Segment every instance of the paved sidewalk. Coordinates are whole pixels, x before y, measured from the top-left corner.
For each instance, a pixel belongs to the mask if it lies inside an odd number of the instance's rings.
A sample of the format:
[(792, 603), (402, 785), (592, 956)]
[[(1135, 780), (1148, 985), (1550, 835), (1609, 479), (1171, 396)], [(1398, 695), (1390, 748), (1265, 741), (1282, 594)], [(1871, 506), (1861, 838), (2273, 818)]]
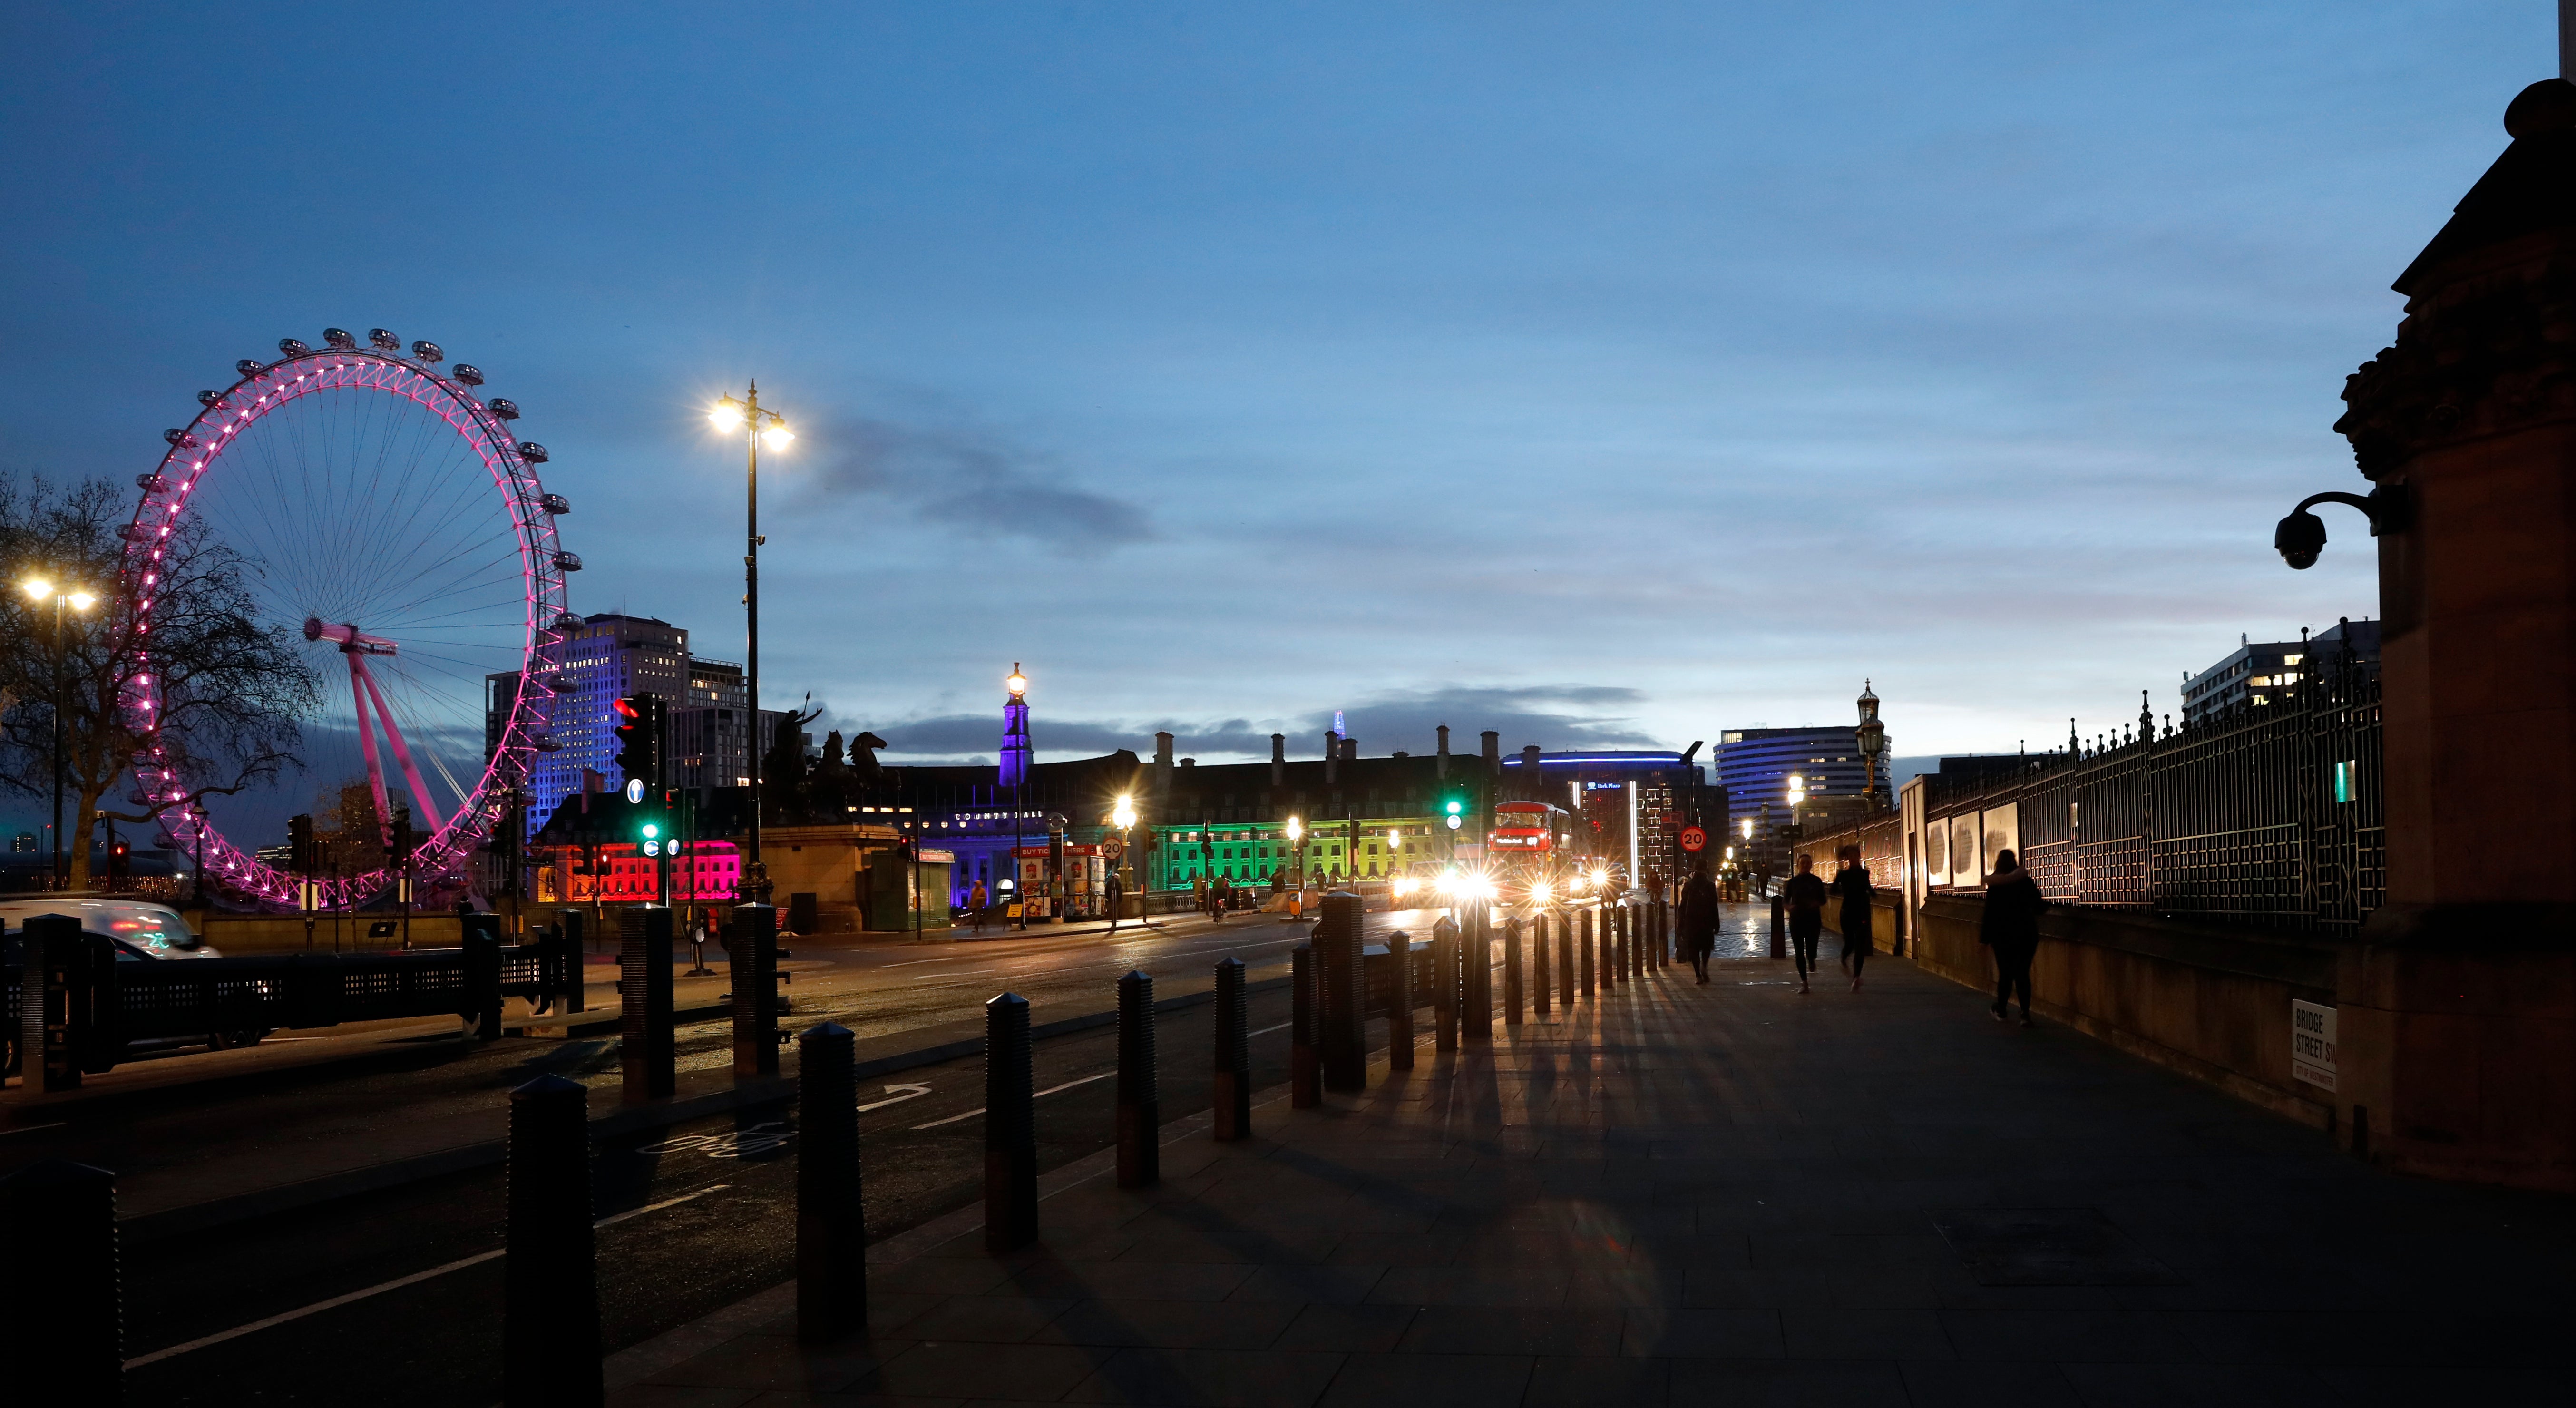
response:
[(799, 1350), (777, 1292), (681, 1333), (695, 1353), (611, 1394), (623, 1408), (1056, 1401), (1271, 1405), (1980, 1404), (2547, 1402), (2568, 1380), (2569, 1253), (2576, 1250), (2576, 1206), (2560, 1199), (2399, 1180), (2336, 1155), (2323, 1138), (2066, 1030), (1994, 1025), (1976, 994), (1882, 956), (1860, 995), (1834, 983), (1803, 999), (1768, 960), (1727, 961), (1709, 987), (1675, 967), (1461, 1058), (1423, 1054), (1417, 1070), (1309, 1112), (1264, 1106), (1257, 1139), (1224, 1147), (1190, 1134), (1164, 1149), (1162, 1187), (1129, 1194), (1094, 1176), (1042, 1204), (1043, 1245), (1002, 1259), (985, 1256), (971, 1214), (934, 1227), (917, 1256), (875, 1269), (871, 1330), (818, 1352)]

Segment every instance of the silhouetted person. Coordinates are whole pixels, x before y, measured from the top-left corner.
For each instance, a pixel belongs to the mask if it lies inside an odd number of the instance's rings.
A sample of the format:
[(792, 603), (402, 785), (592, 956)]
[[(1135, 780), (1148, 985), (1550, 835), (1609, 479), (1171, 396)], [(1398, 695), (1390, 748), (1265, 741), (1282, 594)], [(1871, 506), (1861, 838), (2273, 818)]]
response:
[(1682, 887), (1676, 917), (1676, 935), (1696, 974), (1698, 984), (1710, 982), (1708, 967), (1719, 922), (1719, 900), (1717, 888), (1704, 862), (1695, 864), (1689, 877)]
[(1842, 863), (1830, 887), (1842, 899), (1839, 916), (1842, 938), (1840, 964), (1852, 977), (1852, 990), (1857, 991), (1862, 987), (1862, 972), (1867, 957), (1873, 950), (1871, 884), (1867, 869), (1861, 864), (1859, 846), (1846, 845), (1838, 853)]
[(1815, 962), (1823, 908), (1829, 893), (1825, 882), (1813, 874), (1813, 856), (1802, 852), (1795, 857), (1795, 874), (1783, 885), (1782, 890), (1802, 996), (1810, 991), (1809, 978)]
[(1997, 1022), (2008, 1020), (2008, 1003), (2017, 991), (2025, 1027), (2036, 1025), (2031, 1015), (2032, 982), (2031, 969), (2039, 941), (2038, 916), (2048, 905), (2028, 871), (2020, 867), (2015, 853), (2008, 848), (1999, 852), (1996, 869), (1988, 879), (1979, 939), (1993, 952), (1997, 973), (1997, 996), (1991, 1010)]

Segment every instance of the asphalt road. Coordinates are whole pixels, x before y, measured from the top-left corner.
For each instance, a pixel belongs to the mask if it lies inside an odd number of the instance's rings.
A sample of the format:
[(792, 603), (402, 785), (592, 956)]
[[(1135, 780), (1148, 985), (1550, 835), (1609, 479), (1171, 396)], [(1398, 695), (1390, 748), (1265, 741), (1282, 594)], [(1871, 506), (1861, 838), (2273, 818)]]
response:
[[(191, 1405), (370, 1404), (448, 1408), (498, 1399), (504, 1190), (496, 1168), (133, 1249), (125, 1264), (129, 1401)], [(792, 1106), (782, 1104), (628, 1139), (596, 1151), (597, 1252), (606, 1348), (628, 1346), (785, 1280), (792, 1274), (795, 1130)], [(980, 1197), (982, 1060), (972, 1057), (877, 1080), (863, 1093), (862, 1136), (867, 1220), (872, 1240), (916, 1225)], [(1041, 1167), (1055, 1168), (1108, 1145), (1114, 1128), (1115, 1033), (1102, 1029), (1040, 1043), (1035, 1060)], [(1169, 1121), (1207, 1108), (1212, 1005), (1163, 1014), (1159, 1040), (1162, 1110)], [(1255, 1087), (1286, 1079), (1288, 995), (1276, 990), (1253, 998)], [(294, 1317), (209, 1343), (198, 1342), (281, 1316)]]

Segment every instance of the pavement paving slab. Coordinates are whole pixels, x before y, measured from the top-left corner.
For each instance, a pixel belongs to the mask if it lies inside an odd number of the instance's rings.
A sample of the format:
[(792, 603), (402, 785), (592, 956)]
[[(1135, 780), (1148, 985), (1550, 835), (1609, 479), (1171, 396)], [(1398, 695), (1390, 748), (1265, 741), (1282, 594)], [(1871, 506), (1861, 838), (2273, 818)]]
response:
[(974, 1402), (1314, 1405), (2063, 1404), (2499, 1401), (2567, 1383), (2576, 1204), (2540, 1195), (2404, 1180), (2348, 1160), (2320, 1136), (2063, 1028), (1996, 1027), (1977, 994), (1882, 955), (1858, 994), (1836, 982), (1802, 997), (1760, 956), (1761, 926), (1739, 915), (1742, 949), (1707, 986), (1670, 967), (1447, 1056), (1423, 1048), (1413, 1071), (1373, 1067), (1368, 1090), (1297, 1111), (1270, 1092), (1248, 1140), (1216, 1145), (1199, 1122), (1171, 1131), (1160, 1187), (1120, 1191), (1098, 1155), (1049, 1176), (1039, 1246), (987, 1256), (970, 1208), (873, 1251), (874, 1312), (868, 1329), (832, 1346), (799, 1347), (785, 1287), (610, 1360), (614, 1405)]

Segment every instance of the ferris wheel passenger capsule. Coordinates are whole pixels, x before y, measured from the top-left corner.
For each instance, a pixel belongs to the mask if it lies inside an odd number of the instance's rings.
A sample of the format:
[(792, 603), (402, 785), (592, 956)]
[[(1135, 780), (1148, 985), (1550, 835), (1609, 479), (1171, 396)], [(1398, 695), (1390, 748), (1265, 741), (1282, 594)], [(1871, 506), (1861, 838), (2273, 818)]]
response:
[(278, 346), (282, 354), (289, 357), (297, 357), (308, 355), (312, 350), (308, 345), (299, 340), (290, 337), (280, 339)]
[(180, 448), (195, 448), (200, 444), (195, 436), (183, 428), (169, 428), (164, 431), (165, 442)]
[(563, 515), (572, 511), (569, 501), (566, 497), (558, 493), (547, 493), (542, 495), (539, 502), (542, 510), (550, 515)]
[(503, 420), (514, 420), (520, 417), (520, 410), (514, 402), (504, 398), (493, 398), (489, 404), (489, 408), (494, 415)]
[(211, 408), (220, 404), (223, 399), (223, 393), (210, 389), (202, 389), (196, 394), (201, 406)]
[(337, 328), (326, 328), (324, 333), (326, 344), (334, 350), (352, 351), (356, 349), (355, 337), (346, 330)]
[(575, 613), (565, 611), (557, 615), (551, 623), (551, 629), (561, 633), (581, 629), (587, 624), (583, 617)]
[(532, 464), (539, 464), (547, 462), (549, 458), (548, 452), (542, 444), (535, 442), (520, 442), (516, 447), (521, 459)]
[(370, 344), (376, 349), (388, 352), (398, 353), (401, 347), (400, 338), (385, 328), (372, 328), (369, 333)]
[(410, 347), (414, 357), (426, 363), (435, 364), (444, 361), (443, 349), (437, 344), (424, 340), (415, 340)]
[(574, 572), (582, 570), (583, 564), (579, 555), (568, 550), (561, 550), (554, 555), (553, 561), (560, 570), (567, 572)]
[(483, 384), (485, 378), (482, 370), (471, 364), (457, 363), (452, 373), (456, 380), (466, 385), (477, 386)]

